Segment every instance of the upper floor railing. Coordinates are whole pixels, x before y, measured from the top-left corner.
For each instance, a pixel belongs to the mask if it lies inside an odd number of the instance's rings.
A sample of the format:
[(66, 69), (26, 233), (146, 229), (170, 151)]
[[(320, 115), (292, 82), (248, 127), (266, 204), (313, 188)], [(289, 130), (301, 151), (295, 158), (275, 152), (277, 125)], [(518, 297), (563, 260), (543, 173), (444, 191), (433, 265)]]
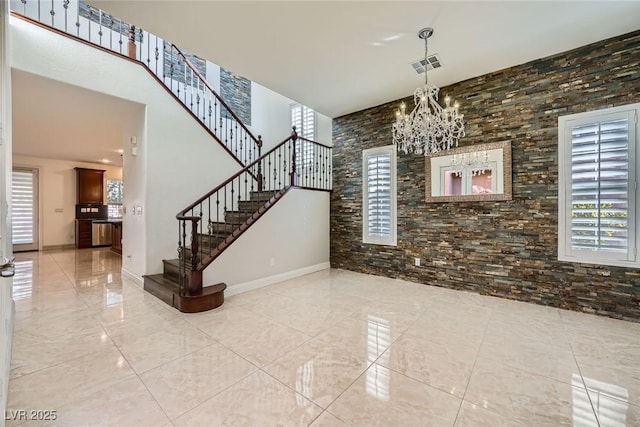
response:
[(155, 35), (113, 16), (82, 1), (74, 0), (10, 0), (10, 6), (15, 15), (22, 17), (56, 31), (141, 63), (155, 76), (208, 132), (244, 167), (260, 157), (262, 144), (261, 138), (254, 135), (213, 88), (206, 78), (206, 62), (198, 68), (192, 61), (195, 57), (182, 51), (175, 45)]

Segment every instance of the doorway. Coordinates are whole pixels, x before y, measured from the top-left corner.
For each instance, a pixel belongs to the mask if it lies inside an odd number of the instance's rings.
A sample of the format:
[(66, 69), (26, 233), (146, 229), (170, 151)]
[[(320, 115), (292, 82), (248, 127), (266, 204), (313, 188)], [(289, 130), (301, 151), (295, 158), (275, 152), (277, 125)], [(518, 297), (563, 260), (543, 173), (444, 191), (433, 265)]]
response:
[(38, 235), (38, 169), (19, 167), (14, 167), (12, 174), (12, 206), (11, 210), (12, 216), (12, 234), (13, 252), (28, 251), (38, 250), (39, 246)]

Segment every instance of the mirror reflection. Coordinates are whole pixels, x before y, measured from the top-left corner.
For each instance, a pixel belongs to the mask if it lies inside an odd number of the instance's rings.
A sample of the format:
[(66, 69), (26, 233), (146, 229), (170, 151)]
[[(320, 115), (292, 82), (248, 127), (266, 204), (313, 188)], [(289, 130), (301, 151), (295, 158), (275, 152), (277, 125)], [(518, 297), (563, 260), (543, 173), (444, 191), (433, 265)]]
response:
[(435, 202), (478, 200), (511, 200), (511, 167), (510, 144), (506, 142), (467, 147), (451, 150), (431, 156), (426, 159), (427, 176), (426, 200)]

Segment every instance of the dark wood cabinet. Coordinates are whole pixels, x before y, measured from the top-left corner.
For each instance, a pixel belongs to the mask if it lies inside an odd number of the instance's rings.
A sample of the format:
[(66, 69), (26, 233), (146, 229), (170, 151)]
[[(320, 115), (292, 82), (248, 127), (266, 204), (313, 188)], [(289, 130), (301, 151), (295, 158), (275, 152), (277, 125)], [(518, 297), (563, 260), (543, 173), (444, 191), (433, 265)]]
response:
[(90, 169), (82, 168), (75, 168), (77, 180), (77, 204), (95, 204), (102, 205), (103, 203), (104, 187), (104, 174), (105, 170)]
[(122, 252), (122, 222), (112, 222), (112, 245), (111, 250), (116, 253), (121, 254)]
[(75, 234), (75, 242), (76, 248), (90, 248), (92, 245), (92, 220), (76, 219)]

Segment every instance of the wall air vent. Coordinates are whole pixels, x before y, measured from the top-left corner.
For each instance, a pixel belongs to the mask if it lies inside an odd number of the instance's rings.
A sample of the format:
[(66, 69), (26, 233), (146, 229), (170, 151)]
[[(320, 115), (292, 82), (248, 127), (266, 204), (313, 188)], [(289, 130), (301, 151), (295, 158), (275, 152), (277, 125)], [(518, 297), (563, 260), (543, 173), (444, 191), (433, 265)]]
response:
[[(431, 70), (442, 67), (441, 62), (438, 54), (434, 54), (427, 57), (426, 63), (428, 63), (428, 70)], [(425, 59), (421, 59), (415, 61), (411, 63), (412, 68), (413, 67), (417, 74), (421, 74), (425, 72)]]

